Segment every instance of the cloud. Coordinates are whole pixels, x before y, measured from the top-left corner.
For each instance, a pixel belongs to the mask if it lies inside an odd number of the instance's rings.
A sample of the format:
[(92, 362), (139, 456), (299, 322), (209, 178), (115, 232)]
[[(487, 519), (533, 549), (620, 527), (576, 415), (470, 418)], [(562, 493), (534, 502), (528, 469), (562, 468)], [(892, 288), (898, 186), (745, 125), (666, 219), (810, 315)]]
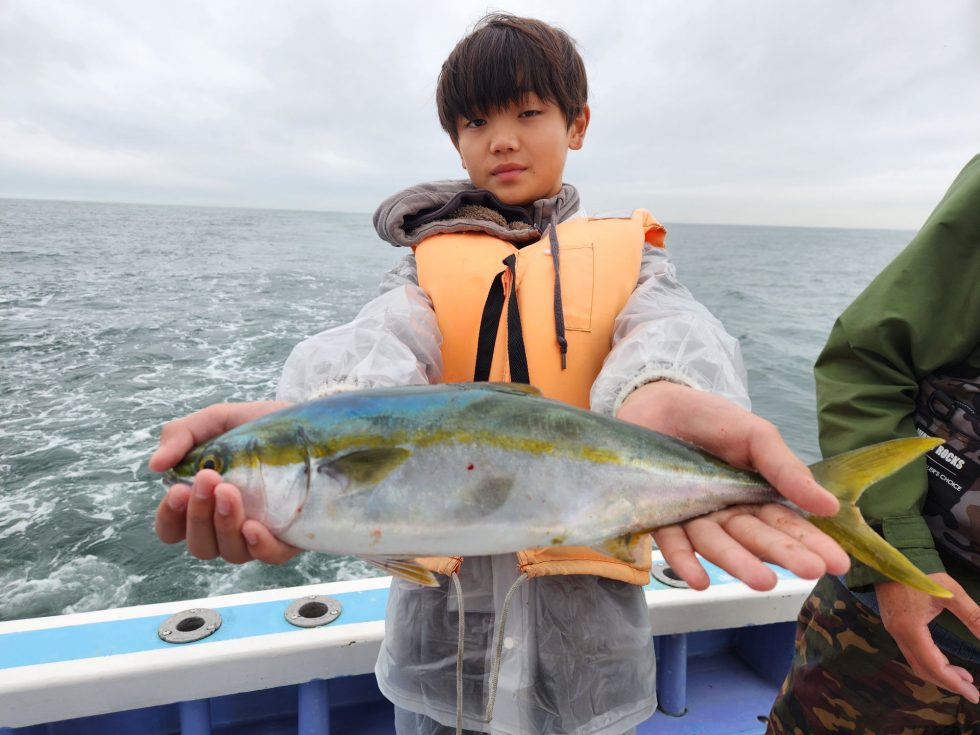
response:
[[(439, 126), (434, 106), (434, 81), (444, 57), (488, 7), (480, 2), (292, 2), (286, 5), (257, 3), (35, 2), (12, 0), (0, 7), (0, 136), (0, 196), (89, 199), (368, 211), (397, 187), (429, 179), (463, 176), (457, 156)], [(723, 3), (621, 2), (611, 6), (572, 0), (563, 3), (513, 2), (504, 9), (558, 23), (578, 40), (589, 70), (593, 119), (585, 149), (570, 156), (566, 178), (580, 187), (590, 211), (610, 212), (645, 205), (666, 221), (917, 227), (976, 147), (975, 122), (980, 116), (979, 6), (967, 0), (928, 4), (907, 0), (888, 2), (741, 0)]]

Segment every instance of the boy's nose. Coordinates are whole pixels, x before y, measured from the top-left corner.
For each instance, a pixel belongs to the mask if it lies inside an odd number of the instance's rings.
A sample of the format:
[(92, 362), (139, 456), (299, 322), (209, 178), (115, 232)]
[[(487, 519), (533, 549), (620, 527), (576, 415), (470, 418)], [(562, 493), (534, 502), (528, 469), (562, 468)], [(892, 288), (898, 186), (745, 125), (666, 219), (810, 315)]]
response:
[(516, 151), (519, 147), (519, 139), (513, 130), (503, 126), (501, 126), (493, 130), (490, 143), (491, 153), (502, 153), (510, 151)]

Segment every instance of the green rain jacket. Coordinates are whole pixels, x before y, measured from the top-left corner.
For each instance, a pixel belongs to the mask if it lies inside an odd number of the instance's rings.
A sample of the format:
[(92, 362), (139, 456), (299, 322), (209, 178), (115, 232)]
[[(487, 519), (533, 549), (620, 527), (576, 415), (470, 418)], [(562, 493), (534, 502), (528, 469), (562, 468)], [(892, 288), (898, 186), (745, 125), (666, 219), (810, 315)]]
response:
[[(967, 365), (980, 377), (980, 155), (971, 159), (911, 243), (889, 264), (839, 317), (815, 366), (820, 442), (825, 457), (891, 438), (916, 436), (913, 417), (920, 380), (938, 368)], [(925, 573), (946, 571), (958, 581), (975, 600), (980, 600), (980, 570), (938, 550), (921, 512), (927, 489), (926, 462), (922, 459), (869, 489), (859, 503), (866, 520)], [(863, 564), (855, 562), (846, 580), (851, 589), (885, 580)], [(937, 622), (964, 639), (976, 642), (963, 625), (946, 611)]]

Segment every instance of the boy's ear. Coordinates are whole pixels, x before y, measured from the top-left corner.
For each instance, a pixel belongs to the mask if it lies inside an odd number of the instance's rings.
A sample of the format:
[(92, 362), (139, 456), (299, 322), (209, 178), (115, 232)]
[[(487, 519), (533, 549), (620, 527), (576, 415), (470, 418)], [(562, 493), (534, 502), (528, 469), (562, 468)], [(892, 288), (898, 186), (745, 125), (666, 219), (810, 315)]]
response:
[(574, 150), (578, 150), (582, 148), (586, 131), (590, 120), (590, 108), (586, 103), (578, 116), (574, 119), (569, 127), (569, 149)]

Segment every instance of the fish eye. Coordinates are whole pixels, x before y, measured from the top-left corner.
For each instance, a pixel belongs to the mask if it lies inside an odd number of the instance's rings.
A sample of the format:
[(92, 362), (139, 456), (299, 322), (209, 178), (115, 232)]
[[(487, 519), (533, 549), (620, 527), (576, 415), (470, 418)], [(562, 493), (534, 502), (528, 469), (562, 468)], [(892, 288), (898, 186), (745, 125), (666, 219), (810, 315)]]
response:
[(198, 470), (209, 469), (221, 473), (223, 469), (223, 464), (220, 456), (214, 453), (208, 453), (201, 458), (198, 466)]

